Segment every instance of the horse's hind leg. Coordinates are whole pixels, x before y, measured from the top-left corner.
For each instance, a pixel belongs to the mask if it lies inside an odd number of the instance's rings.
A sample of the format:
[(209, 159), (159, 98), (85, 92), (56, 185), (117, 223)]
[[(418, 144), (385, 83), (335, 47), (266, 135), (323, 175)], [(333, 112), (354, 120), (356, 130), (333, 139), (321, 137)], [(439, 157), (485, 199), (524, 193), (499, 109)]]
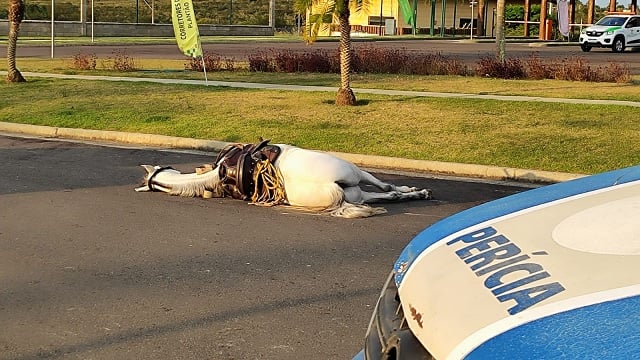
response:
[(426, 189), (406, 192), (402, 192), (398, 190), (394, 190), (385, 192), (368, 192), (364, 191), (358, 186), (352, 186), (343, 188), (345, 199), (347, 202), (355, 204), (367, 204), (385, 201), (403, 201), (410, 200), (431, 199), (431, 191)]
[(403, 193), (407, 193), (414, 192), (418, 191), (418, 188), (414, 187), (404, 186), (398, 186), (388, 183), (381, 181), (371, 174), (363, 170), (359, 169), (360, 173), (361, 182), (367, 184), (375, 186), (382, 190), (386, 192), (391, 192), (395, 191)]

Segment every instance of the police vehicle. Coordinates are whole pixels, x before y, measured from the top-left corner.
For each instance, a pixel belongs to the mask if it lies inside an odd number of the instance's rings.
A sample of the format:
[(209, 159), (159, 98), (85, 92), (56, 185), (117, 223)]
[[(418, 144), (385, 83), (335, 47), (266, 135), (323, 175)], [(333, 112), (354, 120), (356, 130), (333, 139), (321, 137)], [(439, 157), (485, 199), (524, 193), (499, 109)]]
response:
[(601, 19), (593, 25), (582, 30), (579, 39), (579, 43), (582, 51), (586, 52), (590, 51), (593, 47), (600, 47), (611, 48), (613, 52), (622, 52), (628, 47), (640, 47), (640, 16), (627, 13), (610, 13)]
[(480, 205), (444, 219), (425, 229), (408, 244), (397, 260), (380, 296), (367, 332), (364, 349), (353, 359), (564, 359), (640, 359), (640, 165), (533, 189)]

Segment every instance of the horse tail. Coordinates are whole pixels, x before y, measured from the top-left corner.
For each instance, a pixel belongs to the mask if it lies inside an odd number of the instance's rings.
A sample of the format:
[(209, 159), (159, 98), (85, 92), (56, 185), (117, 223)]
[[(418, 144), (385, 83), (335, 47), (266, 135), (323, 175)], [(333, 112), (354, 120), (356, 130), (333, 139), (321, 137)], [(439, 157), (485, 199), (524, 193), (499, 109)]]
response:
[(379, 207), (372, 207), (368, 205), (362, 204), (354, 204), (343, 201), (337, 208), (330, 210), (329, 214), (332, 216), (346, 218), (363, 218), (385, 213), (387, 212), (385, 208)]

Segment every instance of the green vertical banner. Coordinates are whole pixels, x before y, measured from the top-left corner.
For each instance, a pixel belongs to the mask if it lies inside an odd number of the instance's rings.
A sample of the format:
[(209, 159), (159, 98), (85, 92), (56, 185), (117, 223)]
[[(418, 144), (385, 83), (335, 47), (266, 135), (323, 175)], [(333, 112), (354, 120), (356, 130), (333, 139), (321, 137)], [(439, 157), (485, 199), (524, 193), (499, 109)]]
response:
[(399, 0), (398, 2), (404, 21), (409, 25), (413, 27), (415, 22), (413, 9), (412, 9), (411, 5), (408, 0)]
[(175, 35), (179, 49), (187, 56), (196, 58), (202, 56), (202, 51), (199, 38), (199, 32), (191, 0), (172, 0), (172, 21)]

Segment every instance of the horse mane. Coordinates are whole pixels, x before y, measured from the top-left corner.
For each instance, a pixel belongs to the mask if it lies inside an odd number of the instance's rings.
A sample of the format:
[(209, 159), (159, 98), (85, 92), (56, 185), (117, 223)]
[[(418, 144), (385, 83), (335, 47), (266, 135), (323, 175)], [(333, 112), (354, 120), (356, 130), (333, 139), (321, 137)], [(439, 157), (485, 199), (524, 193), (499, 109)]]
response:
[(211, 171), (200, 174), (192, 173), (188, 174), (184, 174), (172, 169), (159, 173), (153, 180), (155, 187), (164, 188), (168, 194), (187, 197), (202, 197), (206, 191), (212, 192), (212, 197), (224, 197), (224, 193), (223, 188), (216, 171)]
[(220, 197), (224, 197), (224, 193), (221, 182), (208, 183), (205, 181), (193, 181), (195, 182), (173, 184), (169, 193), (170, 195), (174, 195), (188, 197), (202, 197), (207, 190), (212, 192), (214, 197), (218, 198)]

